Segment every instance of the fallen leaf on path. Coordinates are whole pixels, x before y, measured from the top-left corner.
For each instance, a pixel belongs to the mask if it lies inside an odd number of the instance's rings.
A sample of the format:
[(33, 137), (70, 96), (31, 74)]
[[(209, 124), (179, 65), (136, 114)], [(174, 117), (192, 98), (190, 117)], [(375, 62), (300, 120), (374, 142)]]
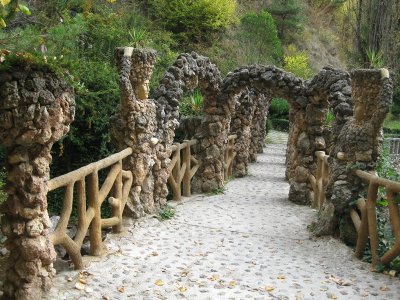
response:
[(276, 288), (273, 286), (266, 286), (265, 289), (267, 292), (271, 292)]
[(75, 284), (75, 288), (79, 290), (84, 290), (85, 288), (85, 284), (81, 283), (82, 282), (78, 282)]
[(214, 275), (210, 278), (208, 278), (212, 281), (216, 281), (219, 280), (220, 276), (216, 274)]
[(187, 271), (182, 271), (184, 272), (181, 272), (180, 276), (183, 277), (187, 277), (188, 273)]
[(125, 290), (124, 286), (122, 286), (118, 288), (118, 290), (120, 293), (124, 293), (125, 291)]
[(80, 278), (78, 279), (80, 283), (85, 284), (87, 284), (87, 280), (83, 278)]
[(151, 255), (153, 256), (157, 256), (160, 255), (156, 252), (152, 252)]
[(348, 286), (352, 285), (352, 282), (348, 280), (343, 279), (334, 277), (335, 276), (331, 276), (330, 279), (332, 281), (337, 284), (341, 286)]
[(230, 281), (229, 284), (230, 287), (235, 287), (237, 285), (236, 281)]
[(277, 276), (278, 281), (279, 280), (284, 280), (285, 279), (285, 275), (281, 275), (283, 274)]
[(164, 282), (160, 279), (159, 279), (155, 281), (155, 285), (159, 286), (163, 286), (164, 284)]
[(384, 285), (379, 288), (381, 291), (387, 291), (390, 289), (386, 286), (388, 285)]
[(179, 288), (179, 290), (182, 294), (183, 293), (187, 291), (187, 288), (183, 286)]

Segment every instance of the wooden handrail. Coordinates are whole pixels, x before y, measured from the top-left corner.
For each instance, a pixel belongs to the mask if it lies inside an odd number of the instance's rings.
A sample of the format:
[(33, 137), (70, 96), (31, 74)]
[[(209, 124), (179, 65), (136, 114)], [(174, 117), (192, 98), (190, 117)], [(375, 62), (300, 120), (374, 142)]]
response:
[(192, 140), (185, 140), (182, 144), (176, 143), (171, 146), (172, 153), (171, 154), (171, 161), (168, 166), (168, 170), (170, 174), (168, 181), (171, 187), (173, 195), (173, 199), (178, 201), (181, 200), (182, 196), (191, 196), (191, 180), (199, 168), (200, 164), (198, 160), (192, 156), (191, 151), (191, 146), (197, 145), (198, 141), (194, 139)]
[[(361, 258), (364, 252), (369, 236), (371, 250), (372, 264), (375, 266), (380, 263), (386, 265), (396, 258), (400, 253), (400, 219), (399, 206), (396, 200), (396, 194), (400, 192), (400, 183), (379, 177), (373, 174), (360, 170), (355, 170), (354, 173), (360, 178), (369, 183), (367, 200), (360, 200), (357, 204), (359, 213), (353, 210), (352, 215), (353, 223), (355, 224), (358, 234), (356, 249), (355, 253), (356, 257)], [(395, 243), (381, 258), (378, 253), (379, 236), (378, 235), (376, 211), (376, 203), (378, 196), (379, 187), (385, 187), (388, 205), (391, 227), (394, 234)]]
[[(54, 190), (58, 188), (65, 187), (63, 206), (59, 221), (54, 231), (50, 237), (53, 245), (60, 245), (64, 247), (71, 258), (76, 269), (80, 269), (84, 267), (80, 251), (85, 237), (89, 230), (90, 246), (90, 255), (101, 255), (103, 249), (102, 242), (101, 229), (107, 227), (113, 227), (114, 232), (122, 232), (122, 213), (126, 203), (133, 180), (132, 172), (122, 170), (122, 160), (132, 154), (132, 148), (127, 149), (94, 163), (53, 179), (48, 182), (49, 191)], [(76, 186), (78, 221), (76, 235), (72, 238), (67, 235), (67, 229), (71, 213), (74, 200), (74, 190)], [(107, 219), (101, 219), (101, 206), (106, 198), (110, 193), (109, 202), (112, 208), (112, 217)], [(111, 168), (102, 186), (99, 187), (98, 171), (111, 166)]]

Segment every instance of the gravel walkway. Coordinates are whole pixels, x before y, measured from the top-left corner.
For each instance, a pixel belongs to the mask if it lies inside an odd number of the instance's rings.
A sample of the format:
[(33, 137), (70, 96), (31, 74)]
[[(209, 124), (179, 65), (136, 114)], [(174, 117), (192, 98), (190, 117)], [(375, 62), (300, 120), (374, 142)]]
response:
[(352, 250), (333, 238), (311, 239), (306, 228), (316, 212), (310, 208), (293, 204), (287, 200), (288, 185), (284, 180), (285, 145), (276, 144), (267, 146), (264, 154), (259, 155), (258, 162), (251, 165), (249, 176), (229, 182), (223, 195), (198, 195), (187, 199), (176, 206), (176, 215), (168, 221), (160, 222), (154, 218), (148, 218), (136, 224), (127, 225), (127, 231), (120, 235), (109, 235), (105, 241), (109, 251), (105, 257), (92, 260), (84, 272), (72, 271), (59, 272), (47, 299), (252, 299), (399, 299), (400, 281), (390, 276), (369, 272), (369, 265), (352, 258)]

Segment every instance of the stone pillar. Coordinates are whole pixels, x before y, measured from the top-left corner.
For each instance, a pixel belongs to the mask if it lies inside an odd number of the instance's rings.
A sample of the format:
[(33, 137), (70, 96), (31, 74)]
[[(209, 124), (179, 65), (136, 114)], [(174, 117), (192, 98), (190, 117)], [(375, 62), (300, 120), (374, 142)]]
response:
[(387, 70), (357, 70), (351, 73), (352, 98), (354, 105), (354, 116), (348, 120), (343, 127), (330, 154), (331, 177), (327, 187), (326, 195), (327, 199), (315, 229), (317, 234), (331, 234), (339, 231), (341, 237), (345, 242), (352, 243), (355, 237), (354, 228), (348, 215), (349, 204), (359, 198), (358, 192), (363, 191), (363, 182), (352, 172), (353, 168), (370, 171), (375, 169), (377, 160), (380, 154), (383, 140), (383, 122), (392, 101), (392, 84)]
[(165, 204), (167, 175), (166, 167), (169, 159), (169, 154), (164, 152), (164, 148), (155, 137), (157, 130), (156, 107), (154, 100), (148, 99), (149, 90), (148, 86), (156, 58), (156, 51), (148, 49), (136, 49), (128, 47), (116, 49), (116, 60), (119, 73), (121, 94), (121, 101), (118, 115), (113, 117), (112, 126), (112, 134), (120, 150), (132, 146), (133, 154), (124, 161), (124, 168), (133, 171), (133, 182), (126, 208), (126, 213), (140, 219), (146, 213), (153, 213), (156, 209)]
[(47, 182), (49, 178), (49, 165), (52, 159), (50, 150), (53, 144), (69, 131), (69, 124), (73, 121), (75, 109), (74, 93), (70, 87), (53, 73), (43, 66), (36, 66), (21, 60), (21, 62), (13, 64), (6, 70), (0, 70), (0, 142), (5, 146), (7, 159), (5, 163), (7, 172), (6, 191), (8, 195), (7, 201), (1, 206), (1, 211), (4, 215), (1, 220), (1, 227), (3, 234), (7, 237), (6, 246), (10, 253), (4, 286), (4, 294), (10, 299), (42, 299), (43, 294), (51, 287), (51, 279), (54, 273), (53, 262), (56, 257), (53, 246), (49, 238), (48, 228), (51, 226), (47, 210)]

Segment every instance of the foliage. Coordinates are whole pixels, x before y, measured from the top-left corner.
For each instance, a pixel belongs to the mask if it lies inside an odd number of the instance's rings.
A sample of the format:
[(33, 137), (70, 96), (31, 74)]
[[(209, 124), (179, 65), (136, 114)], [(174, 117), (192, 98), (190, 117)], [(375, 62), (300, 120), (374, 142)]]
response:
[(395, 113), (397, 108), (396, 106), (392, 106), (392, 113), (388, 113), (384, 121), (384, 132), (387, 133), (395, 133), (400, 134), (400, 122), (396, 116), (395, 117), (394, 111)]
[(6, 21), (8, 19), (13, 17), (16, 13), (21, 12), (27, 15), (28, 15), (32, 14), (28, 7), (21, 3), (17, 0), (0, 0), (0, 27), (3, 28), (7, 26)]
[[(17, 28), (11, 32), (0, 31), (0, 47), (7, 49), (13, 53), (22, 52), (34, 62), (49, 66), (71, 83), (75, 89), (76, 97), (76, 113), (75, 120), (71, 125), (69, 134), (62, 140), (54, 145), (52, 150), (53, 162), (51, 169), (51, 177), (57, 176), (103, 158), (115, 152), (109, 133), (109, 119), (115, 112), (118, 105), (120, 96), (117, 71), (114, 65), (114, 49), (120, 46), (144, 43), (158, 51), (159, 59), (150, 84), (155, 85), (177, 54), (170, 49), (173, 42), (169, 34), (157, 28), (153, 28), (149, 21), (134, 12), (130, 6), (121, 4), (118, 9), (114, 7), (104, 5), (96, 7), (96, 13), (76, 14), (64, 13), (64, 22), (44, 28), (34, 25), (28, 25), (23, 28)], [(49, 195), (49, 210), (55, 213), (60, 210), (62, 195), (54, 193)]]
[[(395, 242), (395, 238), (392, 230), (390, 226), (389, 218), (387, 214), (387, 209), (388, 201), (386, 197), (386, 193), (382, 187), (378, 191), (377, 210), (377, 223), (379, 244), (378, 245), (378, 255), (381, 256), (389, 250), (393, 246)], [(400, 175), (393, 166), (390, 158), (389, 151), (389, 144), (385, 141), (383, 151), (380, 157), (379, 157), (376, 169), (378, 176), (387, 179), (395, 181), (400, 181)], [(398, 271), (400, 271), (400, 258), (398, 258), (393, 261), (389, 267)], [(368, 247), (364, 253), (363, 260), (370, 262), (371, 260), (371, 256), (370, 247)], [(399, 197), (395, 198), (398, 202)], [(382, 266), (381, 270), (385, 269)]]
[(170, 219), (175, 215), (175, 211), (171, 206), (167, 205), (159, 211), (159, 219), (162, 221)]
[(207, 193), (208, 196), (220, 195), (225, 193), (225, 189), (224, 187), (222, 188), (218, 188), (214, 189)]
[(289, 130), (289, 120), (285, 119), (271, 119), (272, 123), (272, 127), (277, 130), (282, 131), (288, 132)]
[(242, 56), (246, 58), (244, 63), (249, 64), (256, 63), (280, 65), (282, 56), (282, 48), (280, 39), (278, 37), (276, 26), (274, 21), (270, 13), (266, 11), (259, 12), (261, 13), (250, 12), (241, 17), (239, 31), (236, 38), (240, 41), (239, 49)]
[(333, 111), (330, 109), (329, 108), (324, 122), (325, 127), (326, 126), (330, 126), (334, 120), (335, 118)]
[(302, 31), (303, 27), (302, 25), (304, 17), (304, 8), (299, 0), (273, 0), (271, 4), (267, 6), (267, 10), (271, 13), (276, 23), (278, 30), (279, 37), (283, 40), (288, 41), (292, 40), (292, 35)]
[(278, 98), (273, 98), (270, 105), (269, 110), (269, 115), (268, 113), (269, 118), (274, 119), (288, 119), (289, 115), (289, 105), (286, 99)]
[(292, 73), (301, 78), (306, 79), (310, 78), (313, 75), (311, 69), (310, 70), (309, 59), (307, 53), (303, 51), (298, 51), (295, 46), (291, 45), (290, 44), (287, 50), (287, 54), (284, 57), (284, 69), (287, 71)]
[(203, 115), (203, 97), (200, 90), (196, 89), (189, 95), (183, 98), (180, 104), (179, 109), (181, 115), (186, 116), (199, 116)]
[(225, 29), (230, 25), (235, 22), (235, 18), (236, 0), (199, 0), (195, 1), (189, 0), (147, 0), (149, 7), (149, 12), (155, 19), (159, 23), (168, 30), (174, 33), (176, 37), (181, 43), (207, 41), (212, 33)]
[(270, 118), (267, 118), (266, 123), (266, 135), (268, 135), (268, 134), (272, 128), (272, 122)]
[(5, 192), (4, 191), (5, 183), (5, 179), (6, 177), (4, 168), (0, 170), (0, 205), (6, 201), (7, 196)]

